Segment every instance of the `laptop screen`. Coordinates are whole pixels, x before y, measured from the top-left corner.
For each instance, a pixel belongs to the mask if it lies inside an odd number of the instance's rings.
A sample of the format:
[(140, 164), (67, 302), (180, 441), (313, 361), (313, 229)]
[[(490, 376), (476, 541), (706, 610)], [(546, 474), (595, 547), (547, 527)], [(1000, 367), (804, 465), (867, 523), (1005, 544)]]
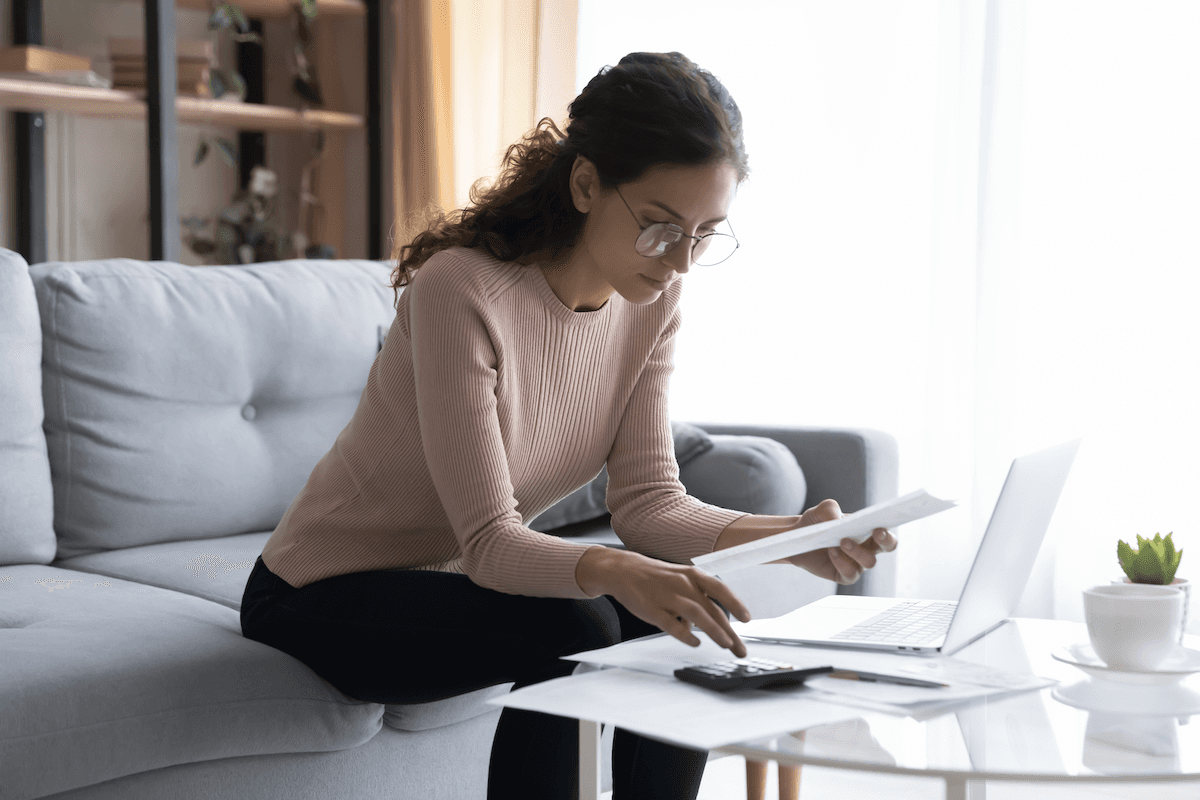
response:
[(941, 652), (949, 653), (961, 648), (1014, 613), (1021, 598), (1081, 441), (1077, 439), (1014, 460), (1011, 466), (961, 594), (957, 611), (947, 633)]

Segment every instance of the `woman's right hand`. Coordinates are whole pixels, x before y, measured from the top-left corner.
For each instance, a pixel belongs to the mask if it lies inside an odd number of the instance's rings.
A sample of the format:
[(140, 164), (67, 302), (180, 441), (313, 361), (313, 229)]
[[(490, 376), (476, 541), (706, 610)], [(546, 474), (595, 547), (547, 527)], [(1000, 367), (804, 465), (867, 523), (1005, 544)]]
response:
[(741, 659), (748, 652), (717, 602), (742, 622), (749, 622), (750, 612), (725, 583), (695, 567), (665, 562), (634, 552), (599, 546), (587, 550), (576, 564), (576, 580), (581, 589), (590, 596), (608, 595), (614, 598), (633, 614), (692, 647), (700, 646), (700, 640), (691, 632), (694, 624), (715, 642)]

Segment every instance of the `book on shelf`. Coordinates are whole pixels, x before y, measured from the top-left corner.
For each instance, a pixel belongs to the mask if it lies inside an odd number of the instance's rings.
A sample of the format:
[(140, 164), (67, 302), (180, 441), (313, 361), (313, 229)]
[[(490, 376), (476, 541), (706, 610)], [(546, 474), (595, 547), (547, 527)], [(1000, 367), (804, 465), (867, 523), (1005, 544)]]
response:
[[(176, 76), (179, 83), (208, 81), (210, 66), (206, 63), (177, 64)], [(112, 75), (114, 83), (139, 83), (143, 85), (147, 82), (147, 70), (140, 64), (138, 68), (120, 67), (114, 64)]]
[[(233, 93), (227, 93), (219, 98), (212, 97), (209, 87), (198, 87), (193, 91), (178, 90), (176, 97), (181, 98), (209, 100), (215, 103), (228, 105), (235, 104), (240, 104), (244, 102), (241, 97)], [(147, 91), (145, 87), (133, 88), (127, 88), (121, 90), (129, 92), (136, 98), (140, 100), (145, 100), (147, 96)]]
[(112, 81), (90, 70), (55, 70), (47, 72), (30, 72), (24, 71), (16, 72), (0, 71), (0, 79), (9, 79), (26, 81), (38, 83), (50, 83), (102, 89), (113, 89)]
[[(214, 42), (207, 40), (178, 40), (176, 46), (176, 55), (178, 61), (200, 61), (206, 63), (212, 63), (215, 59), (215, 47)], [(108, 39), (110, 57), (115, 61), (119, 59), (133, 59), (141, 62), (145, 57), (145, 42), (142, 38), (122, 37), (112, 37)]]
[[(205, 98), (213, 97), (210, 82), (210, 68), (214, 62), (215, 52), (213, 42), (180, 40), (177, 44), (176, 91), (181, 95)], [(144, 92), (147, 87), (147, 66), (144, 50), (144, 40), (124, 37), (109, 38), (113, 87), (119, 89)]]
[[(211, 88), (207, 81), (198, 81), (186, 82), (180, 81), (176, 87), (177, 94), (195, 97), (208, 98), (212, 97)], [(139, 82), (114, 82), (112, 88), (128, 91), (144, 92), (148, 89), (145, 81)]]
[(91, 70), (91, 58), (72, 54), (50, 48), (31, 45), (21, 46), (0, 48), (0, 72), (23, 73), (47, 73), (59, 71), (86, 72)]
[[(147, 67), (145, 59), (141, 57), (132, 58), (128, 57), (113, 57), (110, 61), (114, 71), (129, 72), (145, 72)], [(177, 69), (196, 71), (212, 66), (212, 62), (205, 60), (176, 59)]]

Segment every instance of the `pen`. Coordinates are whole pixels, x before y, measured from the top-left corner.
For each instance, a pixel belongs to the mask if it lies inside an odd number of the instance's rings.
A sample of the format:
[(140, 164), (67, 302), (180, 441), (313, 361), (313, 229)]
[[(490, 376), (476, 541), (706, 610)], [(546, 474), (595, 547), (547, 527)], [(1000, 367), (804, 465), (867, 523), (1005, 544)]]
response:
[(914, 678), (885, 675), (858, 671), (837, 670), (828, 673), (828, 677), (849, 680), (856, 680), (868, 682), (879, 682), (911, 686), (933, 688), (946, 688), (948, 684)]

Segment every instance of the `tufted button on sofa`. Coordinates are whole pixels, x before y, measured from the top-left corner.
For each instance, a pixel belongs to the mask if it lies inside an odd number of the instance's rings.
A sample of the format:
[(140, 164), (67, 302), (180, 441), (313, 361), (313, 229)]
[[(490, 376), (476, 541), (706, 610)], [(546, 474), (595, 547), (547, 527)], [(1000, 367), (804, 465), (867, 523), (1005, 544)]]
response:
[[(483, 798), (490, 746), (499, 711), (486, 700), (509, 690), (506, 684), (428, 704), (387, 706), (347, 697), (295, 658), (241, 635), (239, 603), (250, 569), (281, 515), (352, 414), (393, 313), (389, 265), (366, 261), (293, 261), (237, 267), (197, 268), (124, 259), (28, 266), (16, 253), (0, 249), (0, 800), (112, 800), (337, 797), (356, 798)], [(873, 431), (711, 430), (714, 445), (691, 461), (696, 490), (771, 485), (793, 505), (804, 502), (803, 481), (852, 510), (895, 493), (896, 448), (890, 437)], [(602, 513), (577, 507), (550, 530), (612, 542)], [(762, 600), (791, 608), (834, 587), (814, 580), (767, 593)], [(771, 458), (733, 456), (749, 435), (786, 440), (758, 449)]]

